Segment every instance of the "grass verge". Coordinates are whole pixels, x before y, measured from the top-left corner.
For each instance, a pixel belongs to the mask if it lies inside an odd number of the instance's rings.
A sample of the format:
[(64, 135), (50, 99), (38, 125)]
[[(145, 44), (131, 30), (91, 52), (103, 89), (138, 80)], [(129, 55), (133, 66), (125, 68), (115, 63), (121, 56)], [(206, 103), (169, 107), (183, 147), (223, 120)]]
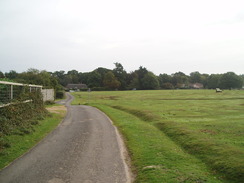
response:
[(34, 125), (33, 126), (32, 132), (28, 134), (16, 135), (18, 134), (7, 135), (3, 137), (4, 141), (8, 142), (9, 146), (1, 150), (0, 155), (0, 169), (4, 168), (6, 166), (14, 160), (19, 157), (25, 153), (42, 139), (58, 125), (61, 121), (65, 115), (65, 109), (63, 106), (59, 106), (53, 105), (55, 106), (49, 106), (47, 109), (52, 112), (49, 116), (44, 119), (39, 121), (38, 124)]
[(215, 183), (226, 182), (223, 180), (219, 180), (219, 177), (209, 170), (207, 166), (198, 159), (186, 152), (167, 136), (154, 126), (129, 113), (108, 106), (100, 105), (94, 105), (107, 114), (111, 118), (122, 134), (132, 160), (133, 172), (137, 175), (135, 181), (135, 182), (146, 183), (160, 183), (164, 182), (171, 183), (177, 183), (181, 182), (192, 183), (201, 183), (208, 182)]
[(180, 124), (175, 122), (168, 121), (168, 122), (159, 122), (159, 116), (153, 114), (149, 111), (142, 111), (128, 107), (118, 106), (112, 106), (112, 107), (129, 113), (136, 116), (142, 120), (146, 122), (150, 122), (154, 121), (155, 126), (157, 127), (165, 134), (184, 149), (187, 152), (195, 156), (200, 159), (204, 162), (214, 171), (222, 175), (223, 178), (229, 180), (229, 181), (240, 182), (244, 179), (244, 169), (242, 160), (244, 156), (243, 152), (239, 149), (235, 147), (231, 147), (230, 145), (220, 145), (215, 142), (211, 139), (206, 136), (202, 135), (191, 130), (187, 128), (184, 124)]

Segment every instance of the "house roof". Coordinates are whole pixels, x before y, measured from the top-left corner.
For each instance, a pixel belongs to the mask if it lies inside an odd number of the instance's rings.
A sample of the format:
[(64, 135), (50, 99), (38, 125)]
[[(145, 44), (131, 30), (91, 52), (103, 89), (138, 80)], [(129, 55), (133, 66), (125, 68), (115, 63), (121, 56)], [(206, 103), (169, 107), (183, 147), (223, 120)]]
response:
[(203, 88), (203, 84), (201, 83), (192, 83), (188, 85), (191, 87), (196, 88)]

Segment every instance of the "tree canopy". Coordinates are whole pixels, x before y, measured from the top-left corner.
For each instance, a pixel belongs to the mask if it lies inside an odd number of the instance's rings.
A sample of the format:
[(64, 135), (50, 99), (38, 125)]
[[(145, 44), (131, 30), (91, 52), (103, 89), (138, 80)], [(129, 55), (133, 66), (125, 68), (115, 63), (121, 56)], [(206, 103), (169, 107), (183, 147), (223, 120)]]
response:
[(229, 72), (221, 74), (202, 74), (197, 71), (191, 72), (189, 76), (180, 71), (169, 75), (165, 73), (160, 74), (157, 76), (146, 68), (141, 66), (136, 70), (128, 73), (126, 71), (121, 63), (115, 62), (114, 64), (115, 66), (113, 70), (101, 67), (100, 67), (90, 72), (85, 72), (83, 73), (76, 70), (71, 70), (67, 72), (63, 71), (64, 70), (54, 72), (40, 71), (36, 69), (30, 69), (25, 72), (19, 73), (13, 70), (5, 73), (0, 72), (0, 77), (2, 80), (7, 78), (13, 81), (31, 84), (35, 84), (42, 85), (47, 88), (53, 88), (56, 90), (61, 90), (62, 87), (66, 87), (68, 83), (69, 84), (78, 84), (82, 83), (87, 85), (90, 88), (96, 90), (96, 89), (103, 90), (116, 90), (114, 89), (123, 90), (133, 89), (135, 88), (140, 90), (147, 89), (163, 89), (186, 88), (192, 88), (197, 82), (198, 86), (201, 86), (207, 89), (212, 89), (216, 88), (229, 89), (242, 88), (244, 83), (244, 75), (238, 75), (233, 72)]
[(117, 89), (119, 88), (121, 84), (115, 76), (112, 71), (110, 71), (105, 74), (103, 82), (105, 87), (106, 87), (110, 89)]
[(219, 84), (219, 86), (224, 89), (240, 88), (242, 87), (243, 83), (243, 82), (242, 78), (237, 75), (233, 72), (228, 72), (224, 74), (220, 77)]

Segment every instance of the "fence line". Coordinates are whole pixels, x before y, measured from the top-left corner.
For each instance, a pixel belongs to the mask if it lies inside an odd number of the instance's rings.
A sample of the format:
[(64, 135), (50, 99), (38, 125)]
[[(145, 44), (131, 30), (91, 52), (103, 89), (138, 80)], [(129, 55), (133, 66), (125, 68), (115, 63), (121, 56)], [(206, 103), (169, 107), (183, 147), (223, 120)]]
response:
[[(12, 101), (16, 99), (16, 100), (20, 99), (20, 95), (24, 93), (35, 91), (39, 90), (38, 89), (42, 90), (42, 86), (41, 85), (37, 85), (18, 83), (4, 81), (0, 81), (0, 107), (4, 107), (13, 104), (13, 102)], [(29, 99), (27, 98), (26, 99), (22, 99), (23, 101), (21, 102), (29, 102)]]
[[(11, 103), (0, 105), (0, 108), (4, 107), (15, 104), (18, 104), (13, 102)], [(25, 103), (32, 102), (32, 100), (27, 100), (20, 103)]]

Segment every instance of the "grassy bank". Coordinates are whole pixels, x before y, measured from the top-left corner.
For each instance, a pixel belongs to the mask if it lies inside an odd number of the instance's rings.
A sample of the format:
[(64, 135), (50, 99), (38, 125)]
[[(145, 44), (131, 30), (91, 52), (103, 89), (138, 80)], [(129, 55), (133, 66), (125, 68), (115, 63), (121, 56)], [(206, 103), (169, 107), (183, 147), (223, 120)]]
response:
[(0, 154), (0, 169), (4, 168), (6, 166), (14, 160), (26, 152), (42, 139), (58, 125), (62, 120), (65, 114), (65, 108), (62, 106), (52, 106), (47, 108), (51, 113), (49, 116), (42, 120), (38, 121), (38, 123), (37, 124), (32, 126), (32, 128), (31, 132), (19, 134), (16, 134), (6, 135), (2, 137), (3, 141), (7, 142), (8, 146), (3, 149), (1, 149)]
[(187, 153), (180, 147), (168, 137), (159, 130), (159, 129), (135, 116), (123, 111), (106, 106), (97, 105), (98, 109), (99, 108), (109, 115), (125, 138), (125, 142), (131, 156), (133, 167), (133, 171), (137, 176), (135, 182), (146, 183), (160, 183), (165, 182), (169, 183), (184, 182), (208, 182), (217, 183), (221, 182), (216, 176), (211, 174), (205, 164), (198, 159), (192, 156)]
[[(92, 92), (88, 100), (88, 93), (74, 93), (76, 100), (74, 103), (90, 103), (90, 105), (97, 106), (108, 114), (113, 120), (126, 138), (127, 144), (132, 156), (133, 163), (138, 174), (137, 182), (167, 182), (172, 182), (242, 182), (244, 173), (244, 165), (243, 158), (244, 148), (243, 144), (244, 140), (243, 133), (244, 91), (225, 91), (222, 93), (216, 93), (212, 90), (171, 90), (169, 91), (138, 91), (116, 92)], [(170, 176), (169, 172), (175, 171), (179, 173), (176, 177)], [(175, 144), (169, 146), (154, 148), (160, 145), (167, 144)], [(180, 155), (182, 151), (188, 156), (185, 160), (186, 155)], [(133, 125), (125, 129), (124, 125)], [(181, 149), (175, 152), (171, 152), (173, 149)], [(173, 159), (173, 154), (180, 156)], [(150, 171), (155, 172), (150, 177)], [(190, 166), (195, 168), (191, 168), (181, 168)], [(145, 153), (143, 149), (149, 149)], [(152, 179), (156, 176), (157, 180)], [(150, 166), (152, 170), (144, 171), (150, 169)], [(163, 172), (167, 169), (167, 173)], [(137, 143), (134, 139), (137, 138)], [(147, 162), (145, 166), (144, 162)]]

